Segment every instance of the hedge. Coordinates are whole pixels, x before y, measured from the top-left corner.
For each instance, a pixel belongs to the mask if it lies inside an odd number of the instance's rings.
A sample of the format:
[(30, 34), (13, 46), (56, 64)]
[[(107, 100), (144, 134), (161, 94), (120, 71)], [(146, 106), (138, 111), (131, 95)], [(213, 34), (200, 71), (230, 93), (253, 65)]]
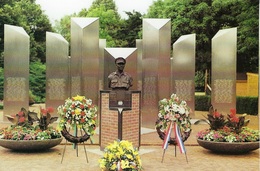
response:
[[(236, 110), (238, 114), (243, 114), (245, 113), (249, 115), (258, 115), (258, 97), (241, 96), (237, 96), (236, 99)], [(208, 110), (211, 105), (211, 96), (207, 95), (196, 95), (195, 98), (195, 110), (200, 111), (208, 111)]]

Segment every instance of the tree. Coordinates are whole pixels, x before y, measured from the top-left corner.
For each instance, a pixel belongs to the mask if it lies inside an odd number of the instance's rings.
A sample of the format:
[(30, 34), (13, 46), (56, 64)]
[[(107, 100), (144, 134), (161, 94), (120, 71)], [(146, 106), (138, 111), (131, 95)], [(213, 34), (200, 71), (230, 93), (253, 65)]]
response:
[(30, 61), (37, 61), (39, 58), (43, 62), (45, 62), (45, 45), (46, 31), (52, 31), (52, 27), (48, 18), (42, 11), (40, 5), (36, 4), (34, 0), (5, 0), (5, 3), (0, 5), (0, 45), (1, 61), (0, 66), (3, 67), (3, 61), (4, 39), (4, 24), (8, 24), (23, 27), (27, 33), (30, 37)]
[(123, 40), (127, 43), (126, 44), (121, 46), (128, 47), (136, 47), (136, 39), (140, 39), (141, 38), (142, 24), (142, 16), (140, 12), (132, 11), (134, 12), (125, 12), (128, 16), (128, 18), (123, 21), (122, 24), (121, 28), (118, 31), (118, 39)]
[(258, 72), (259, 65), (258, 64), (258, 44), (259, 42), (258, 37), (259, 9), (259, 2), (254, 0), (231, 0), (224, 3), (220, 0), (214, 0), (214, 3), (212, 4), (215, 15), (215, 21), (221, 24), (218, 28), (225, 27), (238, 27), (238, 42), (237, 47), (238, 51), (237, 56), (237, 72)]
[(121, 38), (120, 31), (121, 29), (124, 25), (124, 20), (121, 19), (114, 1), (112, 0), (95, 0), (89, 9), (83, 9), (77, 14), (75, 14), (68, 16), (63, 17), (60, 21), (55, 23), (55, 28), (57, 32), (64, 36), (64, 37), (68, 42), (70, 39), (70, 18), (73, 17), (99, 17), (99, 24), (100, 22), (99, 31), (99, 37), (102, 39), (106, 39), (107, 47), (123, 47), (127, 45), (129, 43), (125, 40)]
[(220, 29), (238, 27), (238, 42), (237, 46), (238, 50), (237, 56), (238, 62), (237, 64), (239, 72), (256, 72), (258, 68), (258, 10), (259, 6), (258, 1), (250, 0), (231, 0), (227, 1), (219, 0), (163, 0), (158, 0), (151, 5), (145, 18), (170, 18), (172, 23), (172, 44), (182, 35), (194, 33), (196, 34), (196, 70), (201, 70), (210, 69), (211, 65), (211, 40)]
[(196, 66), (197, 70), (203, 70), (210, 67), (210, 50), (211, 46), (210, 41), (212, 37), (212, 27), (211, 23), (212, 19), (211, 12), (211, 5), (210, 0), (206, 1), (190, 0), (164, 0), (166, 1), (159, 0), (152, 5), (149, 9), (147, 15), (144, 17), (149, 18), (170, 18), (172, 23), (171, 36), (171, 43), (173, 44), (179, 37), (183, 35), (195, 33), (196, 35), (196, 50), (197, 48)]

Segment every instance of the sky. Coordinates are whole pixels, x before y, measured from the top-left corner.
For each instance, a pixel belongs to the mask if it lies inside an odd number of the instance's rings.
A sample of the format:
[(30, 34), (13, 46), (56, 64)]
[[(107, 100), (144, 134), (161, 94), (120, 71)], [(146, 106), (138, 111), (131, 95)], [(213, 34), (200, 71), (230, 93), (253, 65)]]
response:
[[(41, 5), (42, 10), (46, 12), (45, 13), (49, 18), (52, 24), (56, 20), (60, 20), (63, 16), (68, 15), (75, 13), (77, 13), (82, 10), (81, 9), (85, 8), (88, 9), (91, 5), (94, 0), (36, 0), (36, 3)], [(152, 4), (154, 0), (114, 0), (118, 9), (118, 11), (122, 18), (126, 18), (127, 16), (124, 12), (124, 11), (128, 11), (132, 12), (134, 10), (141, 13), (142, 14), (147, 13), (148, 7)]]

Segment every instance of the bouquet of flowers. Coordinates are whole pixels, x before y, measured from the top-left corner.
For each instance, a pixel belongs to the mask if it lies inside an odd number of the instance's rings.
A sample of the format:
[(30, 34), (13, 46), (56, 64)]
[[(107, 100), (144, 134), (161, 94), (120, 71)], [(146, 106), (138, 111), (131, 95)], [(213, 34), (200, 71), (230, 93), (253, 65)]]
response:
[(129, 171), (138, 171), (142, 170), (141, 164), (141, 160), (137, 150), (133, 147), (131, 142), (123, 140), (121, 141), (115, 141), (111, 144), (106, 147), (104, 151), (104, 155), (99, 161), (101, 170), (104, 171), (116, 171), (120, 170)]
[[(52, 123), (58, 119), (57, 117), (51, 117), (50, 113), (53, 112), (53, 108), (48, 108), (46, 109), (40, 108), (40, 112), (39, 117), (37, 113), (28, 111), (26, 109), (22, 108), (20, 109), (22, 110), (17, 113), (19, 114), (11, 115), (6, 115), (9, 121), (13, 123), (14, 124), (10, 126), (5, 128), (0, 129), (0, 138), (4, 139), (13, 140), (39, 140), (54, 139), (59, 138), (62, 136), (52, 127), (48, 125)], [(35, 126), (33, 126), (33, 122), (37, 122), (39, 124)]]
[(85, 133), (89, 135), (90, 136), (94, 135), (96, 127), (97, 107), (98, 106), (93, 105), (91, 99), (86, 99), (85, 96), (81, 96), (77, 95), (77, 96), (65, 100), (65, 104), (58, 107), (58, 113), (60, 116), (60, 120), (58, 125), (58, 129), (61, 130), (65, 129), (70, 126), (74, 129), (83, 129)]

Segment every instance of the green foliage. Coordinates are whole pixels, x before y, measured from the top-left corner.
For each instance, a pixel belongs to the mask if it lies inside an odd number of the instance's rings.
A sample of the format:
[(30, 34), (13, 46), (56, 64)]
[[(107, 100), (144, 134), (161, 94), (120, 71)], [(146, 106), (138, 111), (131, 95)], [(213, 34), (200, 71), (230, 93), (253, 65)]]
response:
[(63, 17), (60, 21), (56, 21), (54, 28), (57, 32), (61, 34), (70, 43), (70, 33), (71, 17), (99, 17), (99, 37), (102, 39), (106, 39), (106, 47), (135, 47), (135, 43), (136, 39), (140, 38), (139, 34), (142, 27), (142, 15), (138, 12), (132, 11), (134, 12), (126, 12), (129, 18), (125, 20), (121, 19), (114, 1), (112, 0), (95, 0), (89, 9), (83, 9), (77, 14), (68, 15)]
[(258, 72), (258, 36), (259, 6), (258, 1), (248, 0), (225, 0), (227, 1), (219, 0), (158, 0), (151, 5), (145, 18), (170, 18), (172, 23), (172, 34), (171, 39), (173, 44), (180, 36), (195, 33), (196, 35), (196, 70), (201, 70), (210, 69), (211, 65), (211, 40), (218, 31), (222, 29), (236, 27), (238, 28), (237, 59), (237, 64), (238, 72)]
[(210, 99), (211, 97), (207, 95), (195, 95), (195, 110), (200, 111), (208, 111), (211, 106), (211, 99)]
[(45, 91), (46, 73), (46, 66), (40, 62), (38, 61), (34, 62), (31, 62), (30, 65), (30, 74), (29, 79), (30, 89), (34, 98), (34, 100), (36, 103), (45, 102)]
[[(236, 98), (236, 112), (239, 114), (243, 114), (245, 113), (249, 115), (258, 115), (258, 97), (238, 96)], [(208, 111), (211, 105), (211, 96), (205, 95), (196, 95), (195, 98), (195, 110), (200, 111)]]
[(245, 97), (240, 96), (235, 100), (237, 100), (236, 103), (237, 113), (242, 114), (246, 113), (247, 114), (254, 115), (258, 115), (258, 97), (247, 97), (249, 96)]
[(128, 47), (136, 47), (136, 39), (141, 39), (140, 35), (142, 30), (142, 17), (141, 13), (134, 11), (132, 12), (126, 12), (126, 13), (128, 16), (128, 18), (121, 23), (123, 23), (121, 28), (118, 31), (118, 36), (117, 34), (118, 39), (125, 40), (126, 44), (121, 46)]
[(205, 81), (205, 76), (203, 72), (204, 71), (197, 71), (195, 74), (195, 89), (198, 91), (202, 91), (200, 90), (204, 91)]
[(14, 1), (10, 0), (6, 0), (4, 5), (1, 2), (0, 9), (0, 66), (3, 67), (3, 62), (4, 40), (4, 25), (6, 24), (23, 27), (27, 33), (30, 37), (30, 61), (35, 61), (39, 59), (43, 62), (47, 61), (46, 60), (45, 55), (45, 45), (46, 31), (52, 31), (52, 27), (48, 18), (42, 11), (40, 5), (36, 4), (34, 0), (20, 0)]

